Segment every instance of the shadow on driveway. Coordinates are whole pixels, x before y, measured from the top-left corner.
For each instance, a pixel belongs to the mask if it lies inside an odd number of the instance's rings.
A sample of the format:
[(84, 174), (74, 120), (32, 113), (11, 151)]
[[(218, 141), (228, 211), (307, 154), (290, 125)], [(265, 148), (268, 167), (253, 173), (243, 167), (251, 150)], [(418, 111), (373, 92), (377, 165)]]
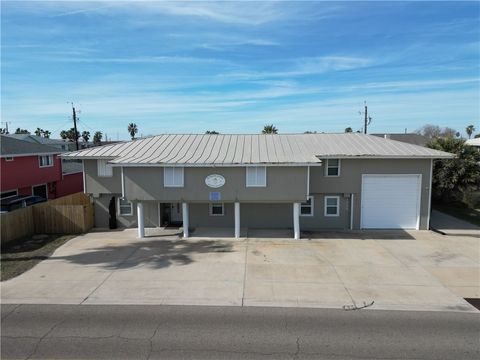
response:
[(319, 239), (332, 240), (341, 239), (364, 240), (416, 240), (416, 238), (406, 231), (402, 230), (360, 230), (356, 231), (348, 230), (344, 231), (338, 230), (333, 231), (308, 231), (302, 232), (302, 237), (310, 239)]
[(151, 268), (158, 269), (165, 268), (174, 265), (187, 265), (194, 262), (192, 255), (206, 253), (227, 253), (232, 252), (232, 245), (213, 240), (208, 240), (190, 241), (179, 239), (175, 239), (169, 240), (163, 239), (161, 240), (148, 240), (139, 242), (135, 244), (130, 244), (115, 246), (105, 246), (99, 248), (89, 249), (77, 254), (61, 256), (52, 256), (49, 260), (62, 260), (81, 265), (95, 265), (110, 270), (126, 269), (138, 266), (147, 266)]

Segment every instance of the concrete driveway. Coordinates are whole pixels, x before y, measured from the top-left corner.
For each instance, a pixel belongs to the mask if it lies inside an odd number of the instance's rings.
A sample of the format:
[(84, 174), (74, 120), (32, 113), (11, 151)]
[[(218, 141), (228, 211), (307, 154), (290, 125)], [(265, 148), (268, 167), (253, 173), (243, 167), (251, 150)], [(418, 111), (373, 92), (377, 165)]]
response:
[(374, 302), (373, 309), (477, 311), (462, 298), (480, 298), (480, 240), (474, 237), (446, 236), (428, 231), (369, 232), (304, 234), (313, 238), (300, 240), (251, 238), (242, 240), (203, 238), (181, 239), (172, 232), (156, 233), (142, 240), (136, 239), (136, 230), (131, 229), (114, 232), (93, 232), (73, 239), (58, 249), (53, 256), (17, 278), (1, 283), (1, 303), (82, 304), (175, 304), (253, 306), (281, 306), (337, 308)]

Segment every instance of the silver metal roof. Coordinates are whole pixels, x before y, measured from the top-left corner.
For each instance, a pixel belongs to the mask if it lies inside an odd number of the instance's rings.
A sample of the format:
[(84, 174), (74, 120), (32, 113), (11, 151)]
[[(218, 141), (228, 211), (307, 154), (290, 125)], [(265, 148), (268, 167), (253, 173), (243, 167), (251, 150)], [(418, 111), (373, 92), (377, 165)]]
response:
[(284, 134), (266, 135), (260, 134), (248, 135), (174, 134), (160, 135), (117, 144), (95, 147), (61, 155), (66, 158), (93, 159), (110, 159), (110, 163), (121, 165), (139, 165), (143, 166), (156, 165), (184, 165), (191, 166), (214, 165), (222, 166), (248, 164), (319, 164), (322, 158), (450, 158), (452, 154), (401, 142), (357, 133), (343, 133), (341, 134)]

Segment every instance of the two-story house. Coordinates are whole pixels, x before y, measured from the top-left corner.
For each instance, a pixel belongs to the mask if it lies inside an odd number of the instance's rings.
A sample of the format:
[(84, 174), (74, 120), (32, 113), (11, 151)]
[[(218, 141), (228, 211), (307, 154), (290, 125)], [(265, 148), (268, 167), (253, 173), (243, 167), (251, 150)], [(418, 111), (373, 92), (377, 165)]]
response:
[(72, 163), (65, 167), (62, 165), (62, 159), (58, 156), (66, 150), (31, 141), (23, 140), (9, 136), (1, 135), (0, 140), (1, 149), (0, 156), (0, 164), (1, 180), (0, 189), (2, 198), (24, 195), (35, 195), (47, 199), (51, 199), (82, 191), (83, 187), (82, 165), (78, 163)]
[(85, 191), (93, 196), (95, 203), (96, 227), (107, 227), (110, 201), (115, 200), (118, 221), (124, 227), (138, 227), (140, 237), (144, 237), (144, 226), (161, 226), (167, 222), (182, 223), (185, 238), (189, 235), (189, 229), (197, 227), (231, 227), (233, 236), (240, 237), (240, 228), (292, 228), (294, 238), (300, 238), (300, 230), (333, 229), (429, 229), (432, 165), (433, 159), (450, 158), (452, 154), (374, 136), (353, 133), (348, 134), (225, 135), (161, 135), (119, 144), (98, 147), (65, 154), (65, 158), (83, 159)]

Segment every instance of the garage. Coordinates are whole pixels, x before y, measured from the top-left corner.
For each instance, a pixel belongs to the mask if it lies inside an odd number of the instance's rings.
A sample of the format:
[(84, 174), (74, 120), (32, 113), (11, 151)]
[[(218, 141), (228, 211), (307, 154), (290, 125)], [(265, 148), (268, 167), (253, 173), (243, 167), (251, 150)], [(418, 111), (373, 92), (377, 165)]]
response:
[(372, 175), (362, 175), (361, 214), (361, 228), (366, 229), (419, 229), (419, 224), (420, 199), (421, 183), (421, 175), (417, 174), (411, 175)]

